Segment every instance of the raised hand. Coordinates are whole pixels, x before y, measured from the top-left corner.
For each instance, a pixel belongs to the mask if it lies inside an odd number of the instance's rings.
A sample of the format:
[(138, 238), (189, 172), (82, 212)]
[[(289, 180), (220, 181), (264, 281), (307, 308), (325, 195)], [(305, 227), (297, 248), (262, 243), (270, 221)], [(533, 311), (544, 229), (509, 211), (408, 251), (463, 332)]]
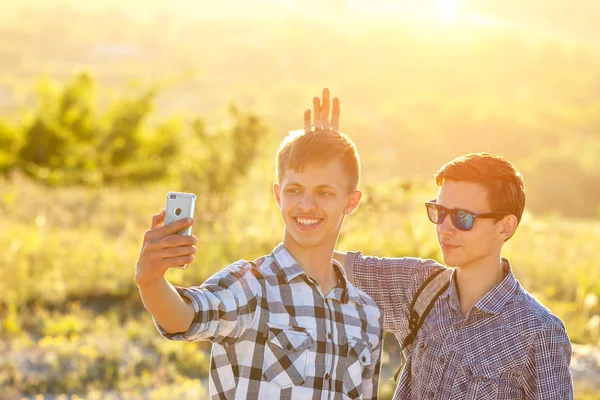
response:
[[(340, 104), (338, 97), (333, 97), (333, 106), (331, 109), (330, 93), (328, 88), (324, 88), (322, 94), (322, 100), (318, 97), (313, 97), (313, 103), (314, 123), (311, 123), (311, 110), (307, 109), (304, 113), (304, 130), (307, 132), (314, 130), (324, 130), (328, 129), (339, 130)], [(331, 120), (329, 116), (331, 110)]]
[(177, 221), (165, 226), (163, 225), (165, 213), (164, 209), (160, 213), (153, 216), (151, 229), (145, 232), (142, 248), (138, 260), (136, 270), (135, 279), (138, 286), (155, 283), (164, 277), (165, 272), (172, 267), (180, 267), (192, 263), (195, 259), (194, 255), (197, 250), (195, 246), (198, 240), (195, 236), (180, 235), (176, 233), (187, 228), (193, 224), (192, 218)]

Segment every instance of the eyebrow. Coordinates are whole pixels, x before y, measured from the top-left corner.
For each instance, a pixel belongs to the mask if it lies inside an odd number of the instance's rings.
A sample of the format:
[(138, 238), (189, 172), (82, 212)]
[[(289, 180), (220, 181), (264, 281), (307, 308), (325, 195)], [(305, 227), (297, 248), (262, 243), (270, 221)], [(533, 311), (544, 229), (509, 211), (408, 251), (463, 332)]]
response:
[[(328, 189), (333, 191), (337, 191), (338, 190), (334, 187), (330, 185), (326, 184), (321, 184), (316, 186), (317, 189)], [(305, 186), (297, 182), (290, 182), (286, 184), (285, 187), (292, 186), (296, 186), (305, 187)]]
[(438, 203), (436, 203), (448, 209), (449, 210), (457, 209), (463, 211), (465, 211), (472, 214), (481, 214), (490, 213), (488, 212), (476, 212), (468, 208), (462, 207), (448, 207)]

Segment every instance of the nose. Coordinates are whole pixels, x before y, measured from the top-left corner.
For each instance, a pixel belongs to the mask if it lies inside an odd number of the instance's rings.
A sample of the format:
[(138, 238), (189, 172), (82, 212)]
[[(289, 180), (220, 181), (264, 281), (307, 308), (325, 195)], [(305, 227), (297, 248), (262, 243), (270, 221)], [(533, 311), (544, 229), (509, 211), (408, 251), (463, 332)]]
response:
[(316, 205), (312, 194), (307, 191), (303, 194), (302, 200), (299, 204), (299, 208), (303, 211), (312, 211), (316, 209)]
[(450, 237), (454, 235), (455, 235), (457, 230), (452, 223), (450, 215), (446, 215), (444, 219), (441, 224), (436, 225), (436, 229), (439, 237), (440, 236)]

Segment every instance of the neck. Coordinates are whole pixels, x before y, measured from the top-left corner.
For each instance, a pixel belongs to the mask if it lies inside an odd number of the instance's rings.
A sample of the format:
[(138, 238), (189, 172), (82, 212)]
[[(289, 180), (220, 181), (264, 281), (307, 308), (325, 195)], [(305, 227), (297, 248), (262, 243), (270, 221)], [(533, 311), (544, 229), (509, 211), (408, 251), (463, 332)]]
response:
[(337, 275), (332, 264), (332, 258), (335, 245), (335, 240), (331, 243), (322, 243), (312, 246), (305, 246), (300, 244), (296, 241), (286, 232), (283, 243), (285, 247), (292, 256), (298, 263), (308, 276), (317, 281), (324, 295), (325, 295), (337, 285)]
[(489, 292), (503, 280), (506, 275), (502, 261), (499, 255), (497, 257), (481, 260), (461, 266), (456, 267), (456, 282), (459, 298), (461, 312), (465, 317), (470, 309)]

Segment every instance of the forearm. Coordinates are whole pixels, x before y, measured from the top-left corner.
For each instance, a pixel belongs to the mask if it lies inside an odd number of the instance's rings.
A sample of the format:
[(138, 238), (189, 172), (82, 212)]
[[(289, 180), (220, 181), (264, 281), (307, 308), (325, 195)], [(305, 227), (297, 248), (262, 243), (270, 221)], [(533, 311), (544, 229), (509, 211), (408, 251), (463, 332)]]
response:
[(191, 325), (195, 315), (195, 311), (192, 305), (179, 295), (174, 287), (163, 277), (158, 281), (150, 284), (138, 285), (140, 293), (144, 306), (153, 317), (158, 325), (167, 332), (171, 333), (186, 332)]

